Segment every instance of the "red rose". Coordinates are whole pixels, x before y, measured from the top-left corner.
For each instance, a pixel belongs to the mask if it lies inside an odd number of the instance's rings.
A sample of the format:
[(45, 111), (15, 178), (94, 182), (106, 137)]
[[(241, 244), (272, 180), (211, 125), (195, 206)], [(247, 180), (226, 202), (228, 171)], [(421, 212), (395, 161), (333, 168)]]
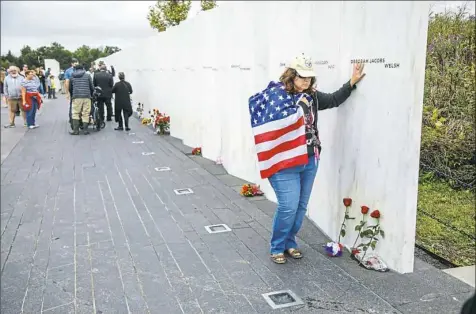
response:
[(366, 214), (369, 212), (369, 207), (368, 207), (364, 205), (365, 206), (361, 206), (361, 213), (365, 215)]
[(352, 199), (350, 198), (344, 198), (343, 201), (344, 205), (347, 207), (351, 206), (352, 202)]
[(373, 210), (375, 211), (371, 212), (370, 216), (373, 218), (377, 218), (376, 219), (380, 218), (381, 215), (380, 214), (379, 210)]
[(360, 251), (359, 249), (353, 249), (351, 254), (354, 255), (356, 255), (361, 252)]

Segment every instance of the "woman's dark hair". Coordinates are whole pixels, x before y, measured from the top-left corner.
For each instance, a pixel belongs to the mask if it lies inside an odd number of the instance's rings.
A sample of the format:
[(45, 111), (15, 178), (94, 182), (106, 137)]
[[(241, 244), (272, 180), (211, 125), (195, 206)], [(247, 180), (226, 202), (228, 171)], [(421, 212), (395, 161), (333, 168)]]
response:
[[(279, 80), (284, 84), (285, 88), (285, 90), (289, 93), (297, 93), (294, 86), (294, 79), (295, 79), (297, 75), (297, 71), (295, 69), (287, 68), (283, 74), (281, 76)], [(314, 92), (314, 85), (316, 81), (316, 77), (312, 77), (310, 85), (308, 89), (304, 90), (305, 93), (310, 94)]]
[(124, 72), (119, 72), (118, 74), (118, 78), (121, 80), (125, 80), (125, 76)]

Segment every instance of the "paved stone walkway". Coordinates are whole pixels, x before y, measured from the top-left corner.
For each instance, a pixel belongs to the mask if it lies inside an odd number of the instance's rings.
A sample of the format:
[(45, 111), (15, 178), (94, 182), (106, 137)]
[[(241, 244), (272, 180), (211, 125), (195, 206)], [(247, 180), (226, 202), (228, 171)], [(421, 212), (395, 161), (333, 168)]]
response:
[[(86, 136), (72, 137), (68, 133), (66, 100), (60, 99), (49, 102), (39, 120), (41, 128), (26, 131), (3, 163), (1, 169), (1, 313), (156, 313), (160, 314), (191, 313), (456, 313), (473, 291), (471, 287), (418, 260), (415, 273), (406, 275), (370, 272), (359, 267), (346, 256), (332, 259), (323, 255), (322, 244), (328, 240), (307, 220), (300, 235), (305, 258), (282, 265), (274, 265), (268, 258), (268, 242), (274, 205), (263, 198), (250, 200), (242, 198), (237, 192), (243, 181), (226, 174), (223, 168), (203, 158), (185, 155), (191, 150), (172, 137), (159, 137), (133, 119), (131, 133), (113, 131), (110, 123), (103, 131)], [(291, 289), (305, 304), (286, 309), (272, 310), (262, 297), (262, 293)], [(233, 231), (209, 235), (204, 226), (226, 223)], [(176, 195), (174, 189), (191, 188), (194, 194)], [(156, 172), (154, 167), (169, 166), (172, 171)], [(2, 130), (2, 137), (11, 136), (13, 130)], [(141, 152), (156, 152), (145, 157)]]

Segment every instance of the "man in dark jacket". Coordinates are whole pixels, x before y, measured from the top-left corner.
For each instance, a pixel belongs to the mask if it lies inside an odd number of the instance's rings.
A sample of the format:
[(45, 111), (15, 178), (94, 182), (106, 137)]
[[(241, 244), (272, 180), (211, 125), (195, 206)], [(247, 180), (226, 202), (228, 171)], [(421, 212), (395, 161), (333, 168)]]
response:
[(79, 135), (80, 120), (82, 118), (84, 134), (88, 134), (89, 117), (91, 110), (91, 100), (94, 90), (93, 83), (91, 77), (87, 74), (82, 65), (76, 65), (70, 81), (70, 90), (72, 102), (72, 119), (73, 131), (69, 134), (75, 135)]
[(99, 116), (104, 122), (104, 104), (106, 104), (107, 110), (107, 121), (112, 121), (112, 116), (113, 116), (111, 99), (112, 97), (112, 88), (114, 84), (113, 80), (113, 76), (108, 72), (104, 63), (100, 64), (100, 71), (96, 72), (94, 75), (93, 83), (94, 87), (99, 86), (102, 90), (101, 96), (98, 99)]

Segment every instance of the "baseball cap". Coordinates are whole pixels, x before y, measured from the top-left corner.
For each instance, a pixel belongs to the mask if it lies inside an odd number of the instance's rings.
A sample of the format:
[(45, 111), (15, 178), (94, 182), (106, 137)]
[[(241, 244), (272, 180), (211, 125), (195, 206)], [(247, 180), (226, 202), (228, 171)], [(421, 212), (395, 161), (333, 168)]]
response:
[(307, 56), (303, 54), (296, 57), (289, 63), (288, 68), (290, 68), (296, 70), (299, 75), (303, 77), (314, 77), (315, 75), (312, 59), (308, 57)]

